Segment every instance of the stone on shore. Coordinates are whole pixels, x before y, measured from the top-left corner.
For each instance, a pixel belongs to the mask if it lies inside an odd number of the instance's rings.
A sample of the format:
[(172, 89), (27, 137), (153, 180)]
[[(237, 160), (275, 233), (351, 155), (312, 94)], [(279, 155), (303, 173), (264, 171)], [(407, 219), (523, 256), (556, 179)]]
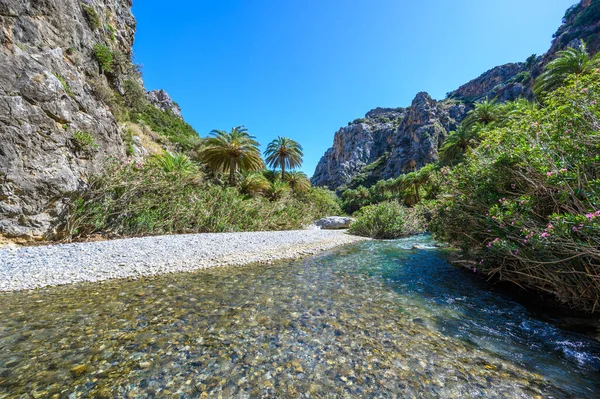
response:
[(315, 226), (326, 230), (345, 229), (349, 228), (351, 223), (356, 219), (348, 217), (332, 216), (330, 217), (326, 217), (319, 220), (315, 222)]

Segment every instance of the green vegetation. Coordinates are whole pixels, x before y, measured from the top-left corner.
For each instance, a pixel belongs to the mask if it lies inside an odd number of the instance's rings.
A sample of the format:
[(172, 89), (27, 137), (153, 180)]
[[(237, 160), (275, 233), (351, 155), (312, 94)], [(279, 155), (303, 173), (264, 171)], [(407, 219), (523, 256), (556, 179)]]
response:
[(298, 171), (290, 171), (292, 172), (287, 172), (284, 179), (287, 183), (292, 191), (297, 192), (306, 192), (311, 187), (310, 181), (305, 173)]
[(363, 207), (356, 215), (357, 219), (350, 227), (349, 232), (356, 235), (380, 239), (390, 239), (402, 237), (424, 232), (424, 219), (417, 208), (407, 208), (394, 201), (389, 201)]
[[(177, 146), (182, 151), (191, 151), (196, 149), (200, 144), (201, 140), (197, 132), (188, 124), (182, 119), (173, 114), (170, 110), (163, 111), (140, 99), (139, 103), (141, 110), (138, 112), (135, 111), (131, 113), (130, 120), (134, 122), (147, 125), (153, 131), (161, 135)], [(141, 106), (142, 101), (146, 104)], [(126, 101), (133, 101), (131, 99)]]
[(582, 40), (578, 48), (569, 48), (563, 51), (558, 52), (558, 57), (552, 61), (547, 65), (545, 70), (537, 79), (534, 86), (534, 92), (539, 100), (545, 93), (550, 92), (563, 85), (567, 78), (572, 74), (579, 75), (590, 73), (593, 69), (597, 68), (600, 57), (600, 53), (591, 58), (587, 52), (585, 43)]
[(101, 24), (99, 15), (93, 7), (88, 5), (84, 3), (80, 3), (81, 6), (84, 12), (85, 17), (90, 27), (94, 30), (98, 29), (99, 28)]
[(310, 188), (305, 192), (294, 193), (286, 184), (278, 181), (266, 185), (265, 189), (270, 191), (268, 196), (246, 194), (236, 187), (223, 187), (205, 179), (198, 166), (183, 154), (166, 154), (154, 157), (145, 163), (110, 162), (104, 173), (93, 177), (89, 183), (91, 187), (75, 199), (69, 216), (62, 227), (62, 234), (67, 238), (85, 237), (92, 234), (121, 235), (138, 235), (207, 232), (244, 231), (296, 229), (309, 224), (318, 218), (340, 212), (334, 194), (321, 188)]
[(525, 85), (529, 83), (531, 79), (531, 73), (528, 71), (522, 71), (515, 76), (514, 81), (517, 83), (521, 83)]
[(285, 180), (285, 171), (286, 167), (289, 169), (294, 169), (301, 166), (303, 154), (302, 146), (295, 141), (286, 137), (279, 137), (271, 142), (267, 147), (264, 154), (266, 157), (265, 161), (269, 166), (274, 167), (279, 166), (281, 173), (281, 178)]
[(144, 108), (148, 103), (145, 93), (143, 89), (138, 82), (132, 79), (126, 79), (123, 83), (123, 92), (124, 90), (123, 99), (125, 104), (131, 112), (144, 112)]
[(69, 96), (73, 96), (73, 94), (69, 85), (67, 81), (60, 75), (56, 73), (53, 73), (53, 74), (60, 82), (62, 86), (65, 91)]
[(74, 145), (76, 151), (89, 153), (95, 150), (99, 147), (94, 138), (90, 133), (78, 130), (73, 133), (72, 141)]
[(239, 171), (252, 171), (264, 169), (264, 163), (262, 159), (258, 148), (259, 144), (254, 138), (248, 134), (247, 129), (242, 126), (232, 128), (231, 132), (216, 130), (211, 131), (212, 137), (206, 140), (206, 146), (202, 151), (202, 158), (210, 167), (216, 170), (229, 173), (229, 185), (234, 186), (236, 182), (236, 173)]
[(113, 41), (117, 38), (115, 36), (116, 32), (114, 27), (108, 24), (106, 24), (106, 28), (109, 33), (111, 41)]
[(389, 153), (386, 152), (381, 156), (371, 163), (366, 165), (361, 169), (359, 173), (354, 176), (349, 183), (348, 183), (343, 187), (341, 187), (341, 191), (348, 189), (355, 189), (361, 186), (367, 187), (367, 188), (377, 183), (375, 175), (382, 171), (386, 163), (389, 158)]
[(94, 44), (94, 55), (100, 66), (101, 72), (113, 72), (113, 53), (109, 47), (100, 43)]

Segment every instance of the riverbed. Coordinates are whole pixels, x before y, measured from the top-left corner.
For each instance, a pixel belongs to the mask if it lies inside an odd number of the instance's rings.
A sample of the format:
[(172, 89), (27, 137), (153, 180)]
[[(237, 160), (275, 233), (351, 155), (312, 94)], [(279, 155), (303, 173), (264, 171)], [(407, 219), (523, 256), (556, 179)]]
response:
[(600, 343), (545, 322), (508, 297), (487, 289), (480, 279), (447, 263), (444, 250), (437, 248), (428, 236), (390, 241), (367, 241), (343, 246), (315, 256), (270, 264), (207, 269), (189, 273), (142, 277), (135, 281), (115, 280), (0, 294), (0, 399), (28, 394), (34, 398), (140, 397), (161, 398), (325, 398), (329, 397), (416, 398), (567, 398), (600, 397)]

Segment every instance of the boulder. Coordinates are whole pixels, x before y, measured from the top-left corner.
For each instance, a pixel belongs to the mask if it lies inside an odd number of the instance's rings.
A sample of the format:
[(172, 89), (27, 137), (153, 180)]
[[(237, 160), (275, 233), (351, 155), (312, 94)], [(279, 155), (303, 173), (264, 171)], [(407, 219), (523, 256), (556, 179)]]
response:
[(322, 229), (326, 229), (330, 230), (335, 229), (345, 229), (349, 228), (351, 223), (355, 221), (355, 219), (348, 217), (332, 216), (330, 217), (326, 217), (316, 221), (314, 225)]

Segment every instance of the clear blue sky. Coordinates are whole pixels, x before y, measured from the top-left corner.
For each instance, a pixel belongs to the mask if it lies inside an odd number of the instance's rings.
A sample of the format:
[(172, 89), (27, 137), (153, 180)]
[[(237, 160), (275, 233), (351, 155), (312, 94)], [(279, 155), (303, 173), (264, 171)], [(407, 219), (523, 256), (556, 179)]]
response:
[(434, 0), (426, 1), (380, 0), (182, 0), (166, 3), (162, 0), (134, 0), (133, 10), (138, 22), (134, 51), (136, 62), (143, 64), (144, 78), (147, 89), (163, 88), (179, 103), (186, 120), (204, 137), (213, 129), (229, 130), (232, 126), (245, 125), (264, 147), (278, 135), (291, 137), (303, 145), (305, 153), (304, 171), (310, 176), (323, 153), (331, 146), (335, 131), (375, 107), (396, 107), (409, 105), (417, 92), (426, 91), (437, 99), (496, 65), (524, 60), (532, 53), (540, 54), (546, 51), (565, 11), (577, 0)]

